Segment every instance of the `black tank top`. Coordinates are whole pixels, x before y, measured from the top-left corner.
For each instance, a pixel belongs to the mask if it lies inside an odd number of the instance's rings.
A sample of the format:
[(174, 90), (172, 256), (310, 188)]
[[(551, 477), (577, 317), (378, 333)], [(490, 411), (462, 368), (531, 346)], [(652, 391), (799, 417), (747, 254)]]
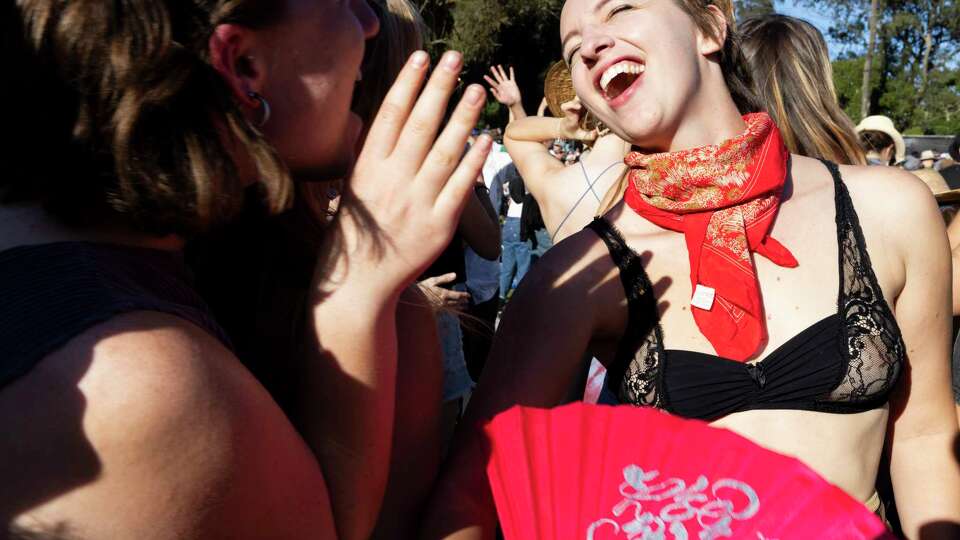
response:
[(195, 324), (217, 338), (229, 348), (229, 341), (215, 321), (204, 303), (191, 287), (187, 270), (178, 254), (157, 250), (82, 242), (61, 242), (57, 243), (18, 247), (0, 252), (0, 385), (0, 389), (29, 371), (43, 358), (86, 330), (115, 316), (135, 311), (154, 311), (174, 315)]
[(653, 288), (638, 255), (626, 245), (620, 233), (602, 217), (587, 226), (601, 237), (618, 267), (628, 302), (628, 324), (604, 384), (621, 402), (642, 406), (653, 406), (687, 418), (713, 420), (735, 412), (758, 409), (791, 409), (838, 413), (858, 413), (885, 405), (905, 363), (905, 348), (898, 325), (883, 296), (869, 259), (859, 221), (835, 163), (824, 162), (834, 178), (839, 258), (840, 288), (838, 296), (838, 311), (813, 324), (780, 346), (760, 362), (745, 363), (693, 351), (665, 350)]

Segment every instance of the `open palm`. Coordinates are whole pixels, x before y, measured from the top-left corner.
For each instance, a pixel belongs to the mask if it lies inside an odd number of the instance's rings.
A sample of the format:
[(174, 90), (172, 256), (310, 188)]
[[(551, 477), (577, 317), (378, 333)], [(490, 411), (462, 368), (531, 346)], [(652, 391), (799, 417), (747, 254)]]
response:
[(484, 78), (489, 85), (491, 93), (498, 102), (508, 107), (515, 105), (521, 102), (522, 96), (516, 81), (513, 67), (509, 67), (509, 76), (501, 65), (490, 67), (491, 76), (485, 74)]

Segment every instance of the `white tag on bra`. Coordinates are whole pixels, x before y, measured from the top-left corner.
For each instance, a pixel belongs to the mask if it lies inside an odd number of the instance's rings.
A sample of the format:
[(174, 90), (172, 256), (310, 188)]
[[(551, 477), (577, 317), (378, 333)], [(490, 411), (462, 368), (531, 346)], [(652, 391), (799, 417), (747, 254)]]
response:
[(704, 285), (698, 284), (691, 300), (691, 305), (703, 310), (710, 311), (714, 303), (716, 293), (714, 288), (708, 287)]

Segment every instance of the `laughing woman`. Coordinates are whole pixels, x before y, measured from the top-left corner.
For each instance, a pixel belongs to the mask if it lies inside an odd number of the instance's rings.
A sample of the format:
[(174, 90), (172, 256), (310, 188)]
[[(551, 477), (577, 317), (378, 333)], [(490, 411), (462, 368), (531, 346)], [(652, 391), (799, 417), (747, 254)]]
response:
[(432, 536), (493, 538), (495, 515), (475, 426), (514, 404), (547, 407), (559, 405), (587, 350), (609, 367), (608, 386), (623, 403), (654, 407), (733, 430), (766, 447), (801, 459), (827, 479), (876, 510), (874, 486), (884, 445), (890, 448), (892, 478), (904, 531), (911, 538), (953, 537), (960, 522), (960, 475), (951, 450), (957, 431), (949, 384), (950, 270), (949, 248), (937, 207), (923, 184), (898, 170), (835, 165), (789, 153), (769, 116), (758, 113), (725, 2), (699, 0), (567, 0), (561, 18), (562, 43), (577, 94), (592, 113), (632, 146), (624, 200), (587, 228), (553, 249), (524, 283), (505, 314), (486, 369), (470, 405), (458, 443), (438, 488), (427, 532)]

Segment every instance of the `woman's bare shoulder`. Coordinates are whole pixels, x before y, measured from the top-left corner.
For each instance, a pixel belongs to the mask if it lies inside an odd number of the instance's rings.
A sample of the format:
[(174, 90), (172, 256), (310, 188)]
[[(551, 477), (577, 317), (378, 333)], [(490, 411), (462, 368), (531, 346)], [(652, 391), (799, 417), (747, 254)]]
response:
[(563, 240), (554, 246), (539, 260), (534, 268), (545, 278), (558, 284), (571, 283), (586, 283), (595, 282), (604, 278), (617, 269), (605, 244), (595, 232), (587, 227)]
[[(840, 165), (839, 172), (843, 183), (846, 187), (858, 217), (866, 228), (884, 224), (900, 226), (910, 224), (941, 223), (936, 202), (931, 191), (919, 178), (908, 172), (894, 167)], [(794, 176), (810, 186), (798, 186), (798, 189), (821, 189), (833, 193), (832, 180), (826, 168), (818, 160), (793, 155)]]
[[(277, 496), (289, 496), (293, 504), (312, 507), (323, 515), (327, 503), (322, 476), (304, 444), (262, 387), (217, 340), (199, 328), (177, 317), (153, 312), (135, 312), (115, 317), (75, 337), (64, 347), (42, 360), (35, 368), (0, 391), (0, 430), (18, 435), (0, 443), (0, 474), (19, 487), (13, 497), (0, 496), (0, 515), (31, 531), (36, 523), (65, 524), (67, 530), (88, 531), (90, 536), (187, 537), (205, 530), (213, 536), (239, 530), (235, 525), (262, 526), (265, 515), (241, 489), (256, 493), (262, 507), (278, 511)], [(269, 477), (293, 479), (293, 468), (307, 480), (288, 488), (275, 485)], [(127, 509), (115, 515), (106, 514), (115, 508)], [(158, 525), (168, 531), (156, 536)], [(270, 464), (284, 463), (271, 471)]]
[(945, 227), (934, 195), (924, 182), (909, 172), (892, 167), (843, 166), (840, 170), (861, 223), (881, 223), (888, 237), (899, 241), (905, 250), (910, 250), (918, 235), (940, 233)]

